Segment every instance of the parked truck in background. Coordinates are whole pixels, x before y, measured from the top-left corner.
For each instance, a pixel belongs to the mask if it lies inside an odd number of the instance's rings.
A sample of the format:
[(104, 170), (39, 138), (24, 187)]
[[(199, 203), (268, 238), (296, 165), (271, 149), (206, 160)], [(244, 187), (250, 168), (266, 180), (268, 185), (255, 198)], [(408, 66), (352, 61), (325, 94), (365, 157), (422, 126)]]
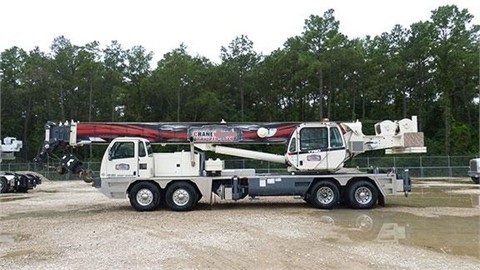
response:
[(480, 158), (474, 158), (476, 159), (471, 159), (470, 161), (468, 174), (471, 178), (474, 183), (479, 184), (480, 174)]
[[(21, 173), (9, 171), (4, 171), (0, 170), (0, 193), (15, 192), (26, 192), (31, 189), (42, 183), (40, 177), (30, 173)], [(16, 139), (12, 137), (5, 137), (1, 144), (0, 151), (0, 163), (4, 160), (10, 160), (15, 159), (14, 153), (19, 152), (23, 145), (23, 142)]]
[[(279, 196), (291, 196), (300, 197), (316, 208), (331, 209), (341, 202), (360, 209), (371, 208), (377, 203), (384, 206), (385, 196), (408, 192), (412, 189), (408, 170), (364, 173), (360, 172), (347, 173), (342, 171), (346, 161), (363, 152), (384, 149), (388, 154), (417, 153), (426, 153), (422, 133), (417, 131), (417, 117), (410, 119), (395, 121), (388, 120), (375, 124), (375, 135), (364, 135), (360, 121), (339, 123), (328, 121), (301, 123), (93, 123), (72, 122), (61, 124), (47, 123), (45, 131), (45, 142), (35, 161), (40, 162), (60, 147), (64, 154), (56, 170), (61, 173), (70, 172), (79, 174), (88, 182), (92, 181), (107, 196), (113, 198), (128, 198), (133, 208), (139, 211), (148, 211), (156, 209), (163, 204), (176, 211), (192, 210), (201, 199), (210, 204), (217, 200), (239, 200), (246, 197)], [(206, 158), (207, 152), (285, 164), (286, 172), (282, 174), (257, 174), (254, 169), (225, 169), (223, 160)], [(83, 167), (81, 162), (70, 150), (76, 147), (100, 143), (109, 143), (102, 160), (99, 176), (94, 179)], [(268, 144), (286, 143), (285, 154), (278, 154), (242, 149), (241, 144)], [(154, 153), (151, 144), (166, 144), (189, 145), (185, 151)]]

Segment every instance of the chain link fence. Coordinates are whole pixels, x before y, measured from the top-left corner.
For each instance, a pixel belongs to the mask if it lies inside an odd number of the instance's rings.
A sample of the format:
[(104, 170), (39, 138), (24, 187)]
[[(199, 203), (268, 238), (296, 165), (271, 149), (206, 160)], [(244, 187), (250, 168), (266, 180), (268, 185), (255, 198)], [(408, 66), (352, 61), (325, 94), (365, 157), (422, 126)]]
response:
[[(385, 156), (381, 157), (356, 157), (345, 165), (350, 168), (356, 168), (362, 171), (372, 168), (381, 168), (386, 169), (390, 168), (409, 169), (411, 177), (467, 177), (467, 173), (470, 159), (475, 158), (475, 156), (436, 156), (406, 157)], [(286, 169), (284, 165), (270, 162), (246, 159), (229, 159), (225, 161), (225, 168), (230, 169), (238, 169), (251, 168), (255, 169), (259, 173), (287, 173)], [(32, 171), (37, 172), (52, 180), (66, 180), (79, 179), (77, 175), (66, 174), (62, 175), (57, 174), (51, 165), (52, 169), (47, 169), (43, 166), (33, 163), (20, 163), (6, 162), (0, 164), (0, 171)], [(99, 176), (100, 166), (100, 162), (84, 162), (84, 168), (93, 172), (95, 176)]]
[[(50, 180), (75, 180), (80, 179), (78, 175), (73, 175), (68, 173), (61, 175), (56, 172), (55, 167), (51, 164), (42, 165), (34, 163), (20, 163), (8, 162), (4, 162), (0, 164), (0, 171), (10, 171), (17, 172), (32, 171), (41, 174), (46, 178)], [(101, 162), (83, 162), (84, 168), (93, 172), (95, 177), (99, 176), (100, 166)]]

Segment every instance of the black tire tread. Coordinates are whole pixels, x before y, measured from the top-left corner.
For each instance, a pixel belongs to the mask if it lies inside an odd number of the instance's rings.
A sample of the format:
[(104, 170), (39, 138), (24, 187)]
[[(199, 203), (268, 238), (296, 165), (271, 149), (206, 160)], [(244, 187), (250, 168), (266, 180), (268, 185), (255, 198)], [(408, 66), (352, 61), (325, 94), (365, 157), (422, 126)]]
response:
[[(329, 181), (320, 181), (315, 184), (314, 185), (310, 192), (309, 197), (306, 201), (312, 205), (317, 208), (324, 209), (331, 209), (337, 205), (339, 201), (340, 197), (340, 193), (338, 187), (333, 183)], [(328, 187), (332, 190), (334, 194), (334, 198), (331, 203), (327, 204), (324, 204), (319, 201), (318, 200), (316, 194), (319, 189), (324, 186)]]
[(7, 179), (3, 177), (1, 177), (0, 180), (2, 183), (2, 187), (0, 191), (0, 193), (6, 193), (8, 190), (9, 189)]
[[(371, 183), (365, 180), (358, 180), (348, 187), (347, 191), (347, 195), (349, 203), (352, 208), (359, 209), (367, 209), (371, 208), (377, 203), (378, 197), (378, 191), (376, 187)], [(355, 193), (357, 189), (362, 188), (360, 187), (365, 187), (369, 189), (372, 195), (372, 199), (368, 203), (364, 204), (358, 202), (355, 198)]]
[[(129, 198), (131, 205), (135, 210), (140, 211), (151, 211), (155, 210), (159, 207), (161, 198), (160, 193), (161, 195), (159, 188), (154, 184), (150, 182), (140, 182), (135, 184), (129, 193)], [(154, 198), (151, 204), (144, 206), (140, 205), (136, 200), (136, 194), (142, 189), (149, 189), (153, 194)]]
[[(194, 186), (187, 182), (176, 182), (167, 187), (165, 194), (165, 201), (167, 205), (171, 210), (176, 211), (189, 211), (193, 209), (196, 205), (198, 201), (199, 193), (198, 195), (197, 191)], [(189, 194), (190, 199), (186, 205), (180, 206), (176, 204), (173, 200), (173, 194), (177, 189), (182, 189), (186, 190)]]
[(480, 177), (471, 177), (473, 182), (476, 184), (479, 184), (480, 182)]

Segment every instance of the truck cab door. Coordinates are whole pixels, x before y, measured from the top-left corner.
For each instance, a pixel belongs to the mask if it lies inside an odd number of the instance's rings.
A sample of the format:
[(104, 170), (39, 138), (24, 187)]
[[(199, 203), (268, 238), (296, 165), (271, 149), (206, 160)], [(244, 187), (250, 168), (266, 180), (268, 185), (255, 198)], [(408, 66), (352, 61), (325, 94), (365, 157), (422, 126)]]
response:
[(139, 140), (138, 143), (138, 177), (147, 178), (153, 177), (154, 175), (154, 165), (153, 152), (149, 141), (143, 140)]
[(122, 178), (124, 177), (135, 178), (141, 177), (144, 178), (149, 178), (154, 176), (154, 161), (153, 152), (151, 148), (150, 141), (138, 138), (125, 139), (117, 139), (112, 142), (107, 151), (102, 162), (101, 171), (101, 178)]
[(119, 140), (114, 142), (108, 150), (108, 161), (105, 167), (105, 171), (101, 173), (110, 178), (115, 176), (115, 178), (122, 177), (138, 177), (138, 163), (138, 151), (136, 151), (136, 143), (138, 146), (138, 141), (134, 140)]

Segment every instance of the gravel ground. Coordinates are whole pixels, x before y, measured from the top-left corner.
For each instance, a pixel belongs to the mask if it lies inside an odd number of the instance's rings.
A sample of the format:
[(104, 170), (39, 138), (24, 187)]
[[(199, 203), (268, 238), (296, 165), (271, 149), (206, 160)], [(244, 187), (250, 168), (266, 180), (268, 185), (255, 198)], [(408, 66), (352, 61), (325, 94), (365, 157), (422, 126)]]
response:
[[(247, 199), (236, 203), (199, 204), (196, 210), (189, 212), (174, 212), (164, 208), (154, 212), (135, 212), (126, 200), (113, 200), (105, 197), (95, 189), (80, 181), (45, 182), (27, 194), (0, 194), (0, 269), (7, 269), (207, 269), (417, 269), (480, 269), (480, 256), (456, 255), (438, 251), (421, 245), (404, 244), (399, 241), (379, 241), (378, 237), (372, 241), (356, 240), (346, 234), (344, 227), (324, 219), (337, 213), (351, 215), (355, 210), (342, 208), (329, 211), (314, 209), (302, 201), (289, 198), (270, 198), (251, 201)], [(475, 218), (480, 222), (480, 207), (423, 207), (395, 202), (391, 207), (370, 209), (368, 214), (405, 213), (421, 216), (439, 216), (448, 215)]]

